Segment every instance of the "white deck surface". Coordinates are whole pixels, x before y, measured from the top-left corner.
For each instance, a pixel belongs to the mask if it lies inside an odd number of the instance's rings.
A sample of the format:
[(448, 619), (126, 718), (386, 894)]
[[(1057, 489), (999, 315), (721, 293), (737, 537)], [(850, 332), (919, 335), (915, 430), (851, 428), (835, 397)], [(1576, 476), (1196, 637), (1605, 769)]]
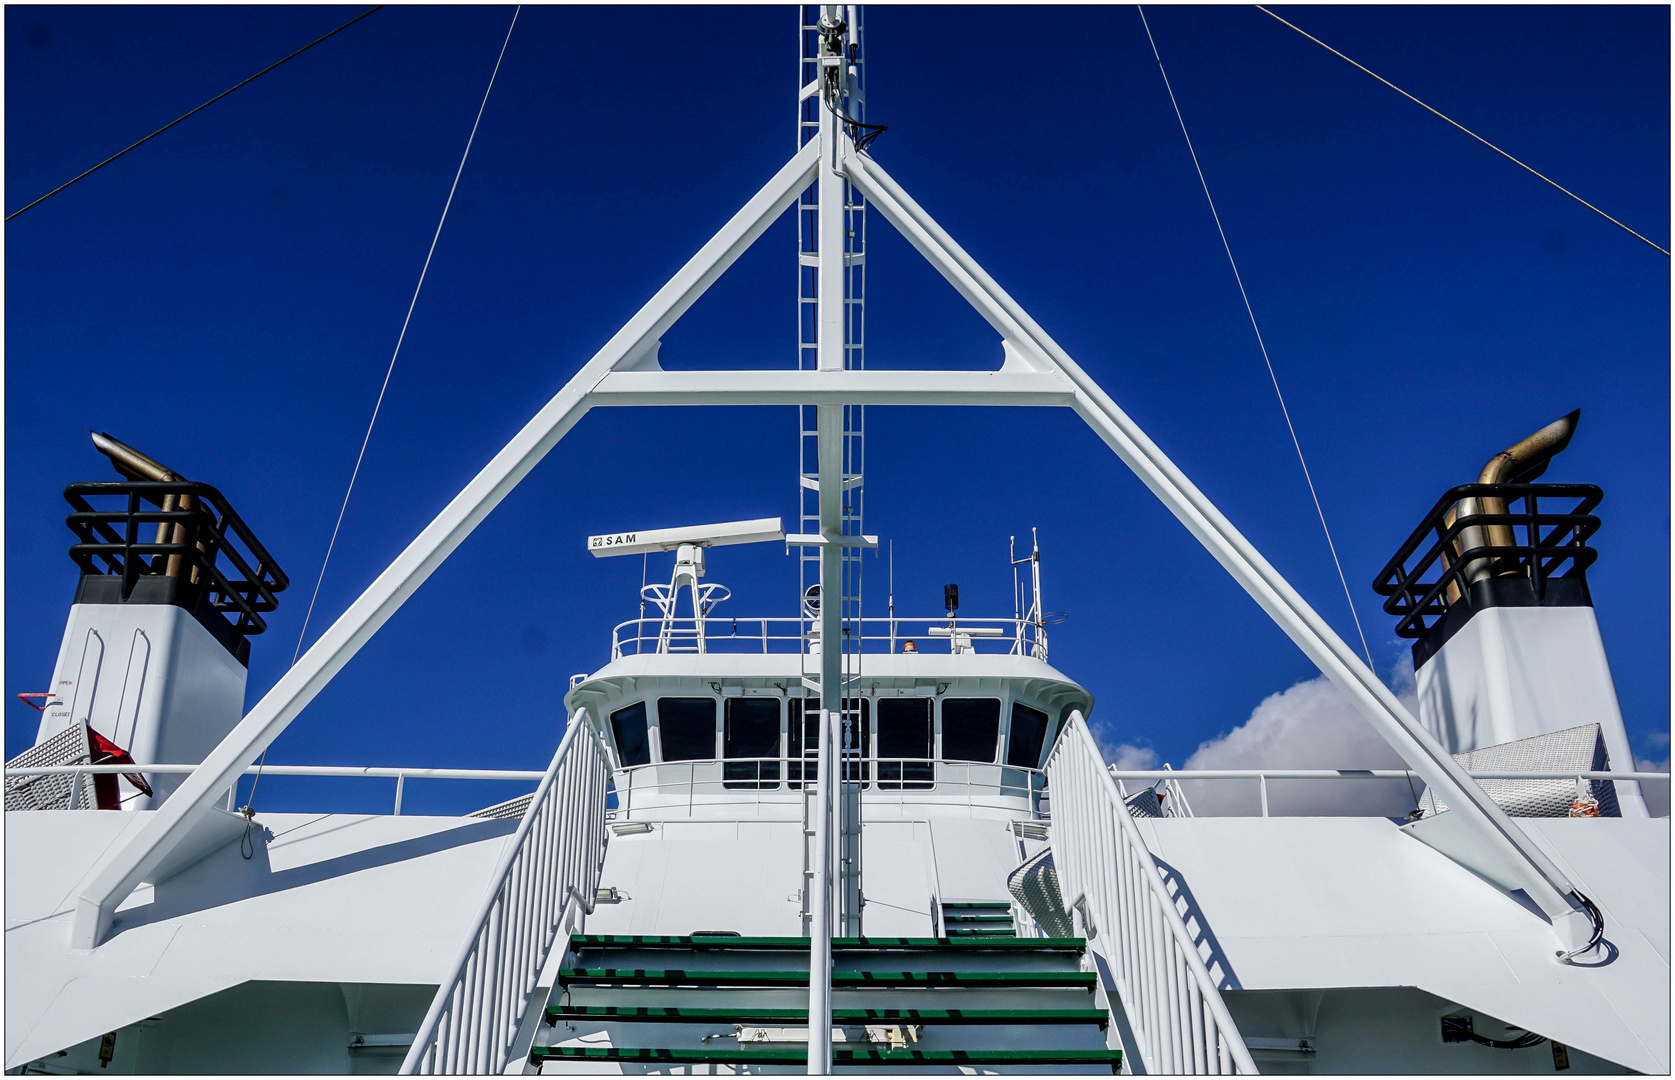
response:
[(418, 984), (439, 983), (483, 897), (489, 875), (517, 822), (407, 816), (264, 814), (257, 819), (273, 836), (245, 861), (234, 842), (156, 887), (142, 887), (119, 911), (110, 941), (92, 953), (68, 950), (70, 918), (76, 886), (123, 832), (138, 826), (147, 813), (23, 812), (6, 814), (6, 1068), (11, 1067), (251, 979)]
[(1572, 879), (1604, 912), (1612, 956), (1592, 966), (1563, 966), (1553, 959), (1557, 941), (1547, 924), (1520, 904), (1382, 818), (1197, 818), (1141, 821), (1142, 832), (1160, 862), (1176, 872), (1225, 972), (1224, 986), (1248, 990), (1338, 987), (1415, 986), (1637, 1070), (1658, 1074), (1670, 1072), (1669, 819), (1519, 819)]
[[(652, 832), (612, 837), (600, 883), (621, 890), (621, 903), (600, 905), (586, 923), (589, 934), (683, 935), (702, 930), (736, 931), (749, 936), (800, 936), (802, 842), (800, 821), (738, 822), (655, 822)], [(869, 936), (929, 936), (933, 930), (931, 900), (1009, 900), (1004, 877), (1021, 862), (1019, 842), (1013, 837), (1008, 816), (937, 817), (933, 825), (923, 820), (875, 820), (863, 824), (863, 930)]]

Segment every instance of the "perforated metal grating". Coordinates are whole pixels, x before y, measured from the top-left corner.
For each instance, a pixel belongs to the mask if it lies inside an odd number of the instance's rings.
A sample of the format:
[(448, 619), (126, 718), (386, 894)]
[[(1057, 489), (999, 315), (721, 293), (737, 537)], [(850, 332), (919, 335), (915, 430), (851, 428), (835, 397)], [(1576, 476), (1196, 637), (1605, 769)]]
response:
[[(1454, 755), (1456, 761), (1470, 771), (1542, 771), (1575, 770), (1579, 772), (1605, 770), (1608, 759), (1599, 724), (1587, 724)], [(1501, 780), (1487, 779), (1478, 781), (1488, 795), (1512, 817), (1567, 817), (1577, 797), (1576, 780)], [(1591, 797), (1598, 800), (1600, 816), (1618, 817), (1620, 812), (1612, 781), (1587, 781)], [(1419, 802), (1427, 817), (1449, 809), (1428, 788)]]
[(527, 794), (504, 802), (480, 809), (465, 815), (472, 818), (491, 819), (521, 819), (527, 812), (533, 798), (533, 794)]
[[(8, 777), (5, 782), (5, 810), (91, 809), (95, 804), (92, 777), (82, 777), (79, 786), (72, 775), (58, 775)], [(84, 764), (91, 761), (90, 743), (85, 722), (77, 722), (58, 734), (24, 752), (5, 764), (8, 769)], [(71, 806), (72, 790), (77, 792), (75, 804)]]
[(1047, 848), (1023, 863), (1009, 875), (1007, 880), (1008, 890), (1047, 936), (1055, 938), (1069, 938), (1075, 935), (1073, 924), (1063, 905), (1062, 897), (1051, 849)]

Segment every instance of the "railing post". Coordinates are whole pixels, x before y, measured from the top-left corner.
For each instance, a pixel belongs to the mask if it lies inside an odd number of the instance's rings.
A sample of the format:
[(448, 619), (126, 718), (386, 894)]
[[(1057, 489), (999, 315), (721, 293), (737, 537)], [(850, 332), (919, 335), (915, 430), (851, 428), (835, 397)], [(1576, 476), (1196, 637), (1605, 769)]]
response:
[(405, 772), (397, 776), (393, 814), (395, 816), (400, 816), (402, 812), (402, 808), (404, 788), (404, 784), (406, 777)]
[(1267, 777), (1265, 773), (1259, 776), (1259, 789), (1261, 808), (1261, 816), (1266, 819), (1269, 815), (1269, 808), (1267, 784)]

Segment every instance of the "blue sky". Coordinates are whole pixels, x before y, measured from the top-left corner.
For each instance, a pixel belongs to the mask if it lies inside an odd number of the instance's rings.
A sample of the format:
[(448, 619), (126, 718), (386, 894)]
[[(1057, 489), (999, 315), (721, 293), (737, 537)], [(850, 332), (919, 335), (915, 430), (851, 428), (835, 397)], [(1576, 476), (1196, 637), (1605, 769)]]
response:
[[(37, 715), (9, 695), (45, 688), (74, 586), (62, 485), (109, 474), (85, 433), (104, 429), (228, 495), (296, 582), (252, 654), (250, 704), (287, 665), (366, 421), (511, 8), (412, 7), (380, 12), (6, 226), (6, 754), (29, 744)], [(1473, 479), (1487, 456), (1574, 407), (1584, 411), (1578, 436), (1547, 477), (1605, 487), (1592, 592), (1636, 751), (1666, 758), (1669, 721), (1669, 260), (1252, 8), (1155, 8), (1147, 9), (1289, 401), (1381, 672), (1392, 676), (1405, 653), (1368, 582), (1444, 489)], [(501, 445), (794, 149), (795, 17), (793, 8), (525, 8), (415, 314), (308, 636), (314, 638)], [(891, 125), (872, 152), (1116, 398), (1346, 638), (1354, 631), (1264, 367), (1134, 8), (900, 8), (868, 11), (869, 119)], [(529, 477), (280, 739), (270, 761), (532, 769), (555, 746), (568, 675), (603, 665), (611, 625), (634, 615), (638, 560), (593, 561), (582, 548), (588, 533), (795, 513), (795, 417), (790, 409), (596, 411)], [(897, 612), (933, 614), (950, 580), (970, 613), (1009, 611), (1006, 536), (1041, 528), (1048, 607), (1068, 610), (1052, 660), (1095, 693), (1101, 734), (1179, 762), (1314, 668), (1122, 466), (1068, 411), (876, 409), (869, 414), (867, 530), (895, 543)], [(1280, 8), (1294, 21), (1499, 143), (1667, 247), (1670, 229), (1667, 8)], [(6, 209), (10, 210), (348, 17), (356, 8), (6, 8)], [(794, 365), (795, 225), (786, 217), (664, 339), (666, 367)], [(879, 219), (869, 235), (869, 364), (881, 367), (997, 367), (993, 332)], [(710, 566), (738, 614), (792, 614), (796, 560), (765, 545), (714, 552)], [(274, 782), (269, 805), (387, 806), (382, 784)], [(410, 808), (458, 811), (498, 794), (438, 783), (409, 788)], [(885, 573), (868, 566), (868, 609), (882, 615)]]

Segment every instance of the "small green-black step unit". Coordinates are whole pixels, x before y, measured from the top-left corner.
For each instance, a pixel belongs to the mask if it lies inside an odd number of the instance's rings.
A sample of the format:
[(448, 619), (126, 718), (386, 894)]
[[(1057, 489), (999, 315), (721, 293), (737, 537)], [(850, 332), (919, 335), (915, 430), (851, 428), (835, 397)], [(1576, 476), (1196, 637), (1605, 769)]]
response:
[[(1120, 1071), (1122, 1052), (1106, 1046), (1109, 1018), (1104, 1009), (1090, 1007), (1097, 976), (1079, 969), (1084, 940), (1014, 937), (1006, 914), (1005, 929), (935, 938), (875, 937), (833, 939), (833, 1027), (848, 1029), (848, 1040), (833, 1045), (833, 1066), (890, 1071), (914, 1067), (982, 1066), (1020, 1073), (1047, 1067), (1091, 1072)], [(810, 1024), (806, 1003), (808, 938), (697, 934), (689, 936), (575, 935), (545, 1014), (549, 1033), (612, 1031), (611, 1042), (631, 1041), (636, 1030), (666, 1046), (536, 1045), (529, 1060), (559, 1069), (614, 1063), (681, 1070), (700, 1065), (755, 1065), (782, 1072), (807, 1067), (807, 1045), (799, 1031)], [(910, 1028), (909, 1043), (858, 1041), (862, 1029)], [(971, 902), (944, 911), (993, 920), (1008, 905)]]
[[(1101, 1009), (905, 1009), (833, 1009), (833, 1026), (891, 1025), (1092, 1024), (1105, 1028), (1109, 1016)], [(561, 1021), (590, 1020), (598, 1022), (697, 1023), (730, 1023), (754, 1026), (805, 1026), (808, 1021), (807, 1009), (670, 1008), (642, 1006), (549, 1006), (545, 1014), (549, 1024)]]
[[(640, 935), (575, 935), (571, 940), (571, 949), (576, 952), (599, 950), (630, 949), (662, 951), (786, 951), (807, 952), (809, 939), (804, 937), (658, 936)], [(924, 951), (1005, 951), (1081, 953), (1086, 946), (1083, 938), (997, 938), (981, 941), (962, 941), (949, 938), (919, 937), (836, 937), (831, 940), (834, 953), (897, 950)]]
[(969, 937), (1014, 936), (1016, 932), (1010, 902), (982, 901), (946, 902), (941, 903), (944, 931), (950, 938)]
[[(833, 1046), (832, 1065), (937, 1066), (968, 1065), (1032, 1067), (1060, 1065), (1087, 1065), (1120, 1072), (1121, 1050), (962, 1050), (924, 1050), (911, 1047), (892, 1047), (869, 1045)], [(807, 1052), (805, 1044), (705, 1048), (626, 1048), (583, 1046), (537, 1046), (530, 1057), (536, 1065), (546, 1060), (612, 1061), (645, 1064), (688, 1065), (712, 1064), (807, 1065)]]
[[(561, 968), (558, 974), (559, 986), (700, 987), (764, 989), (806, 987), (810, 978), (807, 970), (744, 970), (585, 968)], [(1038, 988), (1095, 989), (1096, 977), (1092, 972), (1042, 972), (1020, 971), (966, 972), (958, 971), (832, 971), (831, 982), (834, 989), (933, 987), (963, 987), (989, 989)]]

